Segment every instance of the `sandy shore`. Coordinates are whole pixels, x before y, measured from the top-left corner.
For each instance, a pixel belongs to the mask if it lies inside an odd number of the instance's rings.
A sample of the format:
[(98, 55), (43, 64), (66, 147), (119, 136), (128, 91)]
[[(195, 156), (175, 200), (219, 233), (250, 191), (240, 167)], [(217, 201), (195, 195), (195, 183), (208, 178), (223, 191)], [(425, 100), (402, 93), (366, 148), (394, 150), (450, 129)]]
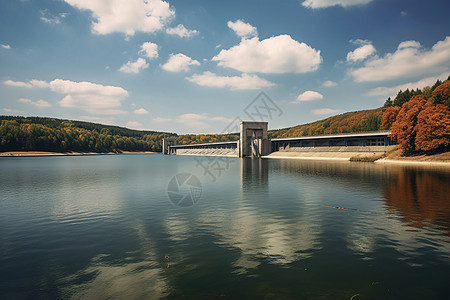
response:
[(70, 152), (64, 153), (56, 152), (34, 151), (10, 151), (8, 152), (0, 152), (0, 157), (25, 157), (48, 156), (72, 156), (95, 155), (104, 155), (127, 154), (153, 154), (158, 152), (145, 151), (143, 152), (138, 152), (124, 151), (121, 153), (106, 153), (84, 152)]

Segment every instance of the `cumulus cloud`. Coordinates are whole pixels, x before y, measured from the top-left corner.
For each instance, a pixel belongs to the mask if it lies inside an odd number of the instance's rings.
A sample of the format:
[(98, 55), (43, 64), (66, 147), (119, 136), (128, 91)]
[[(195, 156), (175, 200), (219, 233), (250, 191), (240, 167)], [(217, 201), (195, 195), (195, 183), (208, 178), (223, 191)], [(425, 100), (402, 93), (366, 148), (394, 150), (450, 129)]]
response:
[(59, 103), (60, 106), (68, 108), (75, 108), (82, 109), (90, 113), (108, 115), (113, 115), (126, 113), (126, 111), (120, 110), (121, 101), (128, 96), (128, 92), (120, 87), (108, 86), (86, 82), (75, 82), (67, 80), (57, 79), (49, 83), (52, 91), (62, 94), (67, 94)]
[(191, 68), (189, 67), (195, 65), (200, 65), (200, 64), (197, 60), (193, 60), (193, 59), (181, 53), (177, 54), (170, 54), (168, 61), (163, 65), (160, 67), (165, 70), (171, 72), (176, 72), (187, 71)]
[(144, 58), (138, 58), (135, 62), (129, 61), (120, 67), (119, 71), (126, 73), (138, 73), (140, 70), (145, 69), (149, 67), (149, 65)]
[(19, 101), (19, 102), (31, 104), (32, 105), (41, 108), (51, 107), (52, 105), (46, 101), (42, 100), (33, 101), (29, 99), (25, 98), (21, 98), (17, 100)]
[(28, 82), (24, 82), (8, 80), (4, 81), (4, 84), (11, 86), (17, 87), (34, 88), (34, 87), (41, 88), (45, 88), (50, 86), (48, 82), (40, 80), (33, 79)]
[(161, 30), (171, 18), (175, 16), (175, 11), (171, 9), (168, 2), (160, 0), (129, 0), (125, 1), (121, 0), (63, 0), (77, 9), (90, 11), (93, 19), (92, 24), (92, 31), (97, 34), (109, 34), (115, 32), (121, 32), (127, 35), (134, 35), (136, 31), (151, 33)]
[[(123, 114), (128, 112), (119, 109), (121, 105), (121, 101), (128, 97), (128, 93), (124, 88), (113, 86), (108, 86), (87, 82), (76, 82), (68, 80), (56, 79), (50, 82), (38, 80), (32, 80), (28, 82), (18, 82), (10, 80), (5, 81), (4, 83), (11, 86), (30, 88), (36, 87), (41, 88), (50, 88), (50, 90), (56, 93), (65, 95), (63, 99), (58, 102), (61, 107), (81, 109), (90, 113), (104, 115), (110, 115)], [(41, 101), (37, 101), (35, 105), (45, 106), (45, 103)], [(33, 104), (31, 100), (23, 99), (21, 102)]]
[(322, 86), (325, 87), (333, 87), (337, 85), (337, 83), (330, 80), (326, 80), (328, 81), (323, 82)]
[(139, 52), (139, 54), (151, 59), (157, 58), (159, 56), (158, 51), (158, 45), (154, 43), (150, 42), (146, 42), (142, 44), (141, 49)]
[(219, 76), (216, 74), (208, 71), (201, 74), (195, 74), (190, 77), (186, 77), (186, 81), (187, 80), (201, 86), (213, 87), (217, 87), (222, 88), (226, 87), (230, 88), (234, 90), (256, 90), (261, 88), (274, 86), (275, 84), (271, 82), (259, 77), (256, 75), (243, 74), (240, 76)]
[(168, 28), (166, 29), (166, 33), (170, 35), (176, 35), (182, 38), (189, 38), (199, 33), (198, 32), (197, 30), (190, 30), (184, 27), (184, 25), (180, 24), (176, 27), (172, 28)]
[(8, 44), (1, 44), (0, 46), (5, 49), (11, 49), (11, 46)]
[(450, 36), (446, 36), (445, 40), (437, 42), (430, 50), (423, 49), (418, 41), (407, 41), (400, 43), (397, 49), (394, 53), (387, 53), (384, 57), (371, 59), (365, 62), (363, 67), (350, 70), (350, 75), (358, 82), (390, 80), (409, 77), (415, 77), (427, 74), (438, 74), (450, 70)]
[(296, 101), (293, 102), (296, 103), (308, 101), (312, 101), (319, 100), (323, 99), (323, 95), (317, 92), (313, 91), (305, 91), (297, 97)]
[(142, 108), (138, 109), (134, 110), (134, 112), (132, 113), (137, 114), (148, 114), (148, 111), (146, 109)]
[(353, 51), (349, 52), (347, 55), (347, 61), (350, 62), (358, 62), (363, 61), (374, 54), (375, 54), (376, 50), (375, 48), (370, 41), (362, 40), (358, 40), (354, 41), (351, 41), (356, 44), (361, 44), (361, 46)]
[(321, 109), (316, 109), (312, 110), (312, 113), (315, 115), (329, 115), (336, 114), (342, 112), (342, 110), (327, 108), (319, 108)]
[(242, 72), (249, 73), (255, 72), (264, 73), (304, 73), (317, 70), (322, 62), (322, 58), (319, 51), (312, 48), (306, 44), (294, 40), (288, 35), (280, 35), (260, 41), (257, 37), (241, 40), (240, 44), (233, 47), (227, 50), (223, 49), (219, 54), (211, 60), (217, 61), (219, 66), (231, 68)]
[(349, 7), (350, 6), (367, 4), (373, 0), (306, 0), (301, 4), (306, 7), (315, 9), (319, 8), (323, 8), (335, 6)]
[(228, 21), (227, 26), (231, 29), (240, 37), (245, 39), (250, 38), (257, 37), (258, 35), (256, 27), (254, 27), (248, 23), (246, 23), (241, 20), (238, 20), (234, 22)]
[(377, 96), (390, 97), (394, 98), (397, 93), (401, 90), (404, 91), (407, 89), (414, 90), (418, 88), (421, 89), (426, 86), (431, 86), (439, 79), (443, 79), (447, 78), (447, 77), (450, 72), (450, 69), (449, 72), (443, 73), (439, 75), (425, 78), (418, 81), (413, 82), (409, 82), (404, 84), (388, 87), (378, 87), (371, 90), (366, 94), (369, 96)]

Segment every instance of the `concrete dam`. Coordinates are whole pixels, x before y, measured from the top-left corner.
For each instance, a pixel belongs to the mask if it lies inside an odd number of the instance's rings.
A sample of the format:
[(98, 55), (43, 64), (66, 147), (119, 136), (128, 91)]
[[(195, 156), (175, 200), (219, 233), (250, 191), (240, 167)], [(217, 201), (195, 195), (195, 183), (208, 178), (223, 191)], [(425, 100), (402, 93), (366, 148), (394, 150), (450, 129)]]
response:
[(184, 145), (177, 145), (174, 138), (163, 139), (163, 153), (171, 155), (206, 155), (217, 156), (250, 157), (292, 158), (315, 159), (335, 159), (348, 160), (352, 157), (365, 157), (382, 154), (391, 149), (397, 144), (389, 139), (390, 131), (363, 132), (335, 134), (315, 136), (307, 136), (287, 138), (268, 139), (268, 122), (240, 122), (240, 137), (237, 141)]

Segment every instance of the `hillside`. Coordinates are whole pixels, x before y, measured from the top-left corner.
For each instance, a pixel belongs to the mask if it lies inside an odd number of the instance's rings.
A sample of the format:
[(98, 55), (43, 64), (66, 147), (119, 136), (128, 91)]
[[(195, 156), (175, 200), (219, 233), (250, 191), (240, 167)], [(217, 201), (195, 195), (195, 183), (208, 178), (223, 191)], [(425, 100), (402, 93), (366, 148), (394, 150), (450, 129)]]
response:
[(326, 134), (344, 133), (368, 131), (375, 131), (380, 130), (381, 120), (383, 114), (384, 108), (377, 108), (377, 109), (348, 112), (311, 123), (305, 124), (283, 129), (269, 131), (269, 138), (278, 138), (321, 135)]
[(134, 130), (122, 127), (105, 125), (79, 121), (73, 121), (51, 118), (31, 117), (9, 116), (0, 116), (0, 151), (42, 151), (65, 152), (71, 151), (84, 152), (95, 152), (99, 153), (129, 151), (161, 151), (161, 140), (166, 137), (178, 136), (176, 134), (152, 131), (144, 131)]

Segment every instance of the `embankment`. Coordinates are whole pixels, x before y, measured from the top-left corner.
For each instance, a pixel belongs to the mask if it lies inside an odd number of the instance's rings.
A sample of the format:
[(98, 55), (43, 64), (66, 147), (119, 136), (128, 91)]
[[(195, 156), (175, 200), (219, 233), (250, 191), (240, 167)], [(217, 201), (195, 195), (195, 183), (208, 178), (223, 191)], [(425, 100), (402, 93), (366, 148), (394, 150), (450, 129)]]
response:
[(350, 160), (350, 158), (361, 157), (371, 157), (381, 155), (388, 151), (392, 146), (388, 147), (382, 146), (341, 146), (343, 147), (335, 146), (331, 146), (329, 147), (300, 147), (290, 148), (289, 150), (277, 151), (270, 154), (264, 157), (271, 158), (285, 158), (300, 159), (323, 160)]

